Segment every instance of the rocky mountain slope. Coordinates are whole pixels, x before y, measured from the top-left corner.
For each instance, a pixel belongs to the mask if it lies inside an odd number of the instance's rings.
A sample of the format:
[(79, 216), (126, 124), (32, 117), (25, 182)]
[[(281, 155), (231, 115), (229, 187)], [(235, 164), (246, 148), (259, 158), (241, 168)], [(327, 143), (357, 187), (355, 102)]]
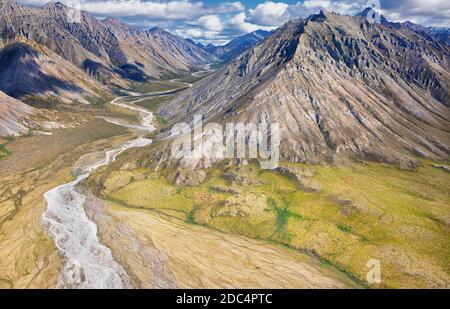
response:
[(448, 46), (428, 36), (424, 36), (405, 27), (396, 27), (386, 24), (370, 24), (364, 17), (353, 17), (321, 12), (305, 20), (293, 20), (276, 30), (260, 44), (244, 53), (216, 73), (183, 92), (161, 109), (161, 114), (175, 121), (192, 119), (192, 115), (202, 114), (206, 121), (229, 122), (260, 122), (261, 120), (280, 123), (281, 137), (280, 153), (283, 160), (302, 162), (335, 161), (344, 157), (361, 158), (386, 162), (399, 163), (407, 166), (414, 165), (414, 156), (438, 159), (448, 159), (450, 152), (450, 98), (449, 94), (450, 74), (450, 51)]
[(139, 70), (151, 77), (158, 78), (164, 75), (176, 74), (182, 71), (188, 71), (195, 66), (200, 66), (206, 63), (216, 60), (214, 56), (204, 51), (194, 43), (176, 36), (160, 28), (153, 28), (149, 30), (143, 30), (137, 29), (125, 24), (114, 18), (108, 18), (100, 22), (109, 29), (110, 29), (118, 41), (119, 46), (125, 56), (128, 60), (128, 66)]
[[(47, 65), (51, 66), (52, 60), (55, 65), (53, 71), (63, 70), (71, 74), (66, 75), (62, 72), (54, 72), (52, 79), (62, 80), (64, 86), (59, 84), (57, 88), (70, 88), (71, 92), (85, 95), (96, 90), (75, 79), (82, 79), (97, 88), (97, 81), (103, 84), (112, 84), (123, 86), (130, 80), (143, 80), (181, 73), (211, 61), (214, 58), (195, 45), (159, 29), (148, 31), (142, 31), (114, 22), (110, 19), (103, 22), (99, 21), (87, 12), (82, 11), (80, 22), (73, 22), (68, 16), (69, 9), (64, 4), (51, 2), (41, 8), (30, 8), (23, 6), (12, 0), (0, 0), (0, 49), (4, 53), (9, 53), (13, 61), (23, 57), (23, 47), (17, 56), (10, 52), (18, 47), (15, 43), (24, 41), (34, 49), (48, 57)], [(27, 93), (41, 95), (47, 91), (46, 87), (32, 86), (36, 88), (31, 90), (26, 79), (22, 83), (16, 82), (14, 91), (10, 92), (9, 88), (2, 89), (12, 95)], [(2, 62), (2, 67), (9, 67), (14, 71), (14, 64)], [(41, 84), (46, 83), (47, 79), (39, 79)], [(49, 73), (42, 69), (41, 75)], [(32, 69), (37, 72), (36, 65)], [(31, 52), (27, 52), (29, 58)]]
[(208, 45), (204, 47), (206, 51), (223, 60), (228, 61), (232, 59), (240, 54), (244, 51), (256, 45), (260, 42), (271, 33), (263, 30), (258, 30), (242, 36), (237, 37), (225, 45), (219, 46)]
[(0, 91), (0, 136), (16, 136), (28, 132), (28, 128), (26, 124), (26, 118), (30, 115), (34, 113), (34, 109), (31, 107), (15, 99), (8, 96), (4, 93)]

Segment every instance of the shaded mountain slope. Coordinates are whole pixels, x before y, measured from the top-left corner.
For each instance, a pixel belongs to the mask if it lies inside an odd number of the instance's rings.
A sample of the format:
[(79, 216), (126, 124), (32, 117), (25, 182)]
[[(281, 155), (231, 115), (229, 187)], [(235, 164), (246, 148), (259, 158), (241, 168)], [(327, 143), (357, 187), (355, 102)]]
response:
[(302, 162), (335, 161), (342, 157), (360, 158), (411, 165), (416, 155), (436, 159), (448, 158), (450, 153), (450, 99), (449, 95), (450, 69), (449, 46), (406, 29), (384, 24), (369, 24), (365, 18), (345, 16), (322, 12), (303, 21), (299, 20), (289, 22), (267, 38), (259, 45), (241, 55), (224, 68), (179, 95), (161, 110), (163, 115), (177, 121), (190, 118), (195, 114), (202, 114), (205, 119), (221, 122), (258, 122), (262, 120), (281, 123), (281, 156), (284, 160)]
[(57, 97), (59, 100), (68, 102), (77, 101), (80, 103), (87, 103), (85, 96), (97, 96), (96, 91), (106, 91), (106, 87), (91, 78), (81, 70), (43, 46), (41, 46), (31, 41), (17, 41), (6, 46), (0, 50), (0, 89), (9, 95), (17, 98), (21, 98), (28, 95), (36, 95), (44, 97)]

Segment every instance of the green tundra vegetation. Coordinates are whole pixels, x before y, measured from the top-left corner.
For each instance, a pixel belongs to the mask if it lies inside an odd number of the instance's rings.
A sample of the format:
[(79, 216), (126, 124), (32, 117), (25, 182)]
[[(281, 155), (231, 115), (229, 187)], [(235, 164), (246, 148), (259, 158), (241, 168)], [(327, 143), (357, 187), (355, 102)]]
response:
[(12, 138), (0, 138), (0, 160), (7, 156), (11, 155), (11, 152), (6, 148), (6, 144), (12, 140)]
[(450, 174), (446, 171), (435, 167), (433, 162), (424, 161), (416, 171), (406, 171), (394, 166), (376, 163), (356, 162), (347, 167), (336, 167), (325, 165), (283, 164), (284, 168), (295, 171), (299, 175), (297, 179), (290, 174), (260, 169), (252, 164), (244, 166), (224, 165), (206, 170), (206, 178), (198, 185), (177, 186), (171, 181), (174, 171), (152, 172), (144, 168), (120, 170), (105, 169), (91, 178), (90, 183), (103, 198), (124, 206), (161, 212), (192, 224), (197, 224), (232, 234), (236, 234), (271, 242), (315, 256), (324, 263), (335, 267), (363, 286), (366, 281), (367, 263), (371, 258), (380, 260), (382, 268), (382, 287), (435, 287), (450, 284), (450, 225)]

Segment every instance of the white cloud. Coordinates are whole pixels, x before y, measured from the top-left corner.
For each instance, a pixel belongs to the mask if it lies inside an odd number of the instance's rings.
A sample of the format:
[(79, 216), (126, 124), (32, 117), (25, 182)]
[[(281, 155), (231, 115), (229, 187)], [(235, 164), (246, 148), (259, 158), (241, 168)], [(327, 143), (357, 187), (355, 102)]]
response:
[(331, 1), (327, 0), (305, 0), (301, 5), (302, 5), (306, 8), (319, 8), (328, 9), (332, 6)]
[(276, 27), (270, 26), (265, 26), (254, 24), (251, 23), (246, 21), (247, 17), (245, 13), (243, 12), (232, 17), (227, 24), (232, 28), (237, 31), (241, 33), (247, 33), (255, 31), (260, 29), (269, 31), (275, 28)]
[(384, 15), (389, 19), (397, 21), (404, 21), (408, 20), (423, 25), (433, 25), (450, 27), (450, 1), (446, 0), (429, 0), (425, 1), (421, 0), (398, 0), (393, 2), (384, 0), (381, 0), (381, 5)]
[(110, 1), (90, 2), (82, 3), (82, 8), (97, 15), (110, 16), (124, 16), (128, 17), (133, 16), (143, 16), (150, 18), (166, 20), (185, 19), (200, 13), (204, 7), (202, 2), (191, 2), (186, 0), (163, 2), (146, 2), (139, 0), (108, 0)]
[(288, 10), (289, 6), (288, 4), (281, 2), (276, 2), (268, 1), (261, 4), (258, 4), (255, 9), (249, 9), (249, 21), (259, 24), (269, 26), (279, 25), (285, 21), (288, 17), (286, 14)]
[(218, 6), (219, 11), (220, 9), (225, 10), (227, 9), (231, 11), (233, 8), (234, 10), (235, 11), (241, 11), (245, 10), (245, 6), (240, 2), (225, 2)]
[(174, 33), (181, 37), (194, 39), (195, 41), (200, 42), (206, 45), (209, 43), (212, 43), (216, 45), (221, 45), (225, 44), (229, 41), (229, 37), (225, 35), (220, 34), (219, 32), (209, 31), (197, 28), (191, 28), (183, 27), (174, 31)]
[(295, 17), (302, 17), (304, 18), (312, 14), (317, 14), (321, 10), (336, 12), (342, 14), (346, 14), (353, 15), (360, 12), (365, 8), (366, 8), (369, 2), (368, 0), (344, 0), (340, 1), (322, 0), (306, 0), (302, 2), (297, 2), (296, 4), (289, 7), (289, 12), (290, 16)]
[(223, 30), (223, 25), (218, 15), (207, 15), (200, 17), (198, 20), (199, 25), (200, 25), (205, 29), (211, 31), (215, 31), (219, 32)]
[[(150, 0), (79, 0), (81, 4), (81, 8), (91, 13), (96, 16), (133, 17), (138, 17), (157, 20), (183, 20), (195, 18), (205, 15), (212, 14), (218, 14), (233, 13), (243, 11), (245, 8), (241, 2), (224, 2), (216, 4), (206, 4), (202, 1), (188, 0), (170, 0), (166, 1)], [(23, 4), (35, 6), (42, 6), (50, 0), (18, 0)], [(73, 7), (74, 0), (57, 0)]]

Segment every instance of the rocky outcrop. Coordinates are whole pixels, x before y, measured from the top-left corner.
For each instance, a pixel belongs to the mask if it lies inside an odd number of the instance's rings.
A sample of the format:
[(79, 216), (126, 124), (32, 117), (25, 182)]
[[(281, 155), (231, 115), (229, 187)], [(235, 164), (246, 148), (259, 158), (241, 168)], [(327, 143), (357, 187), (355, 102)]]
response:
[(223, 205), (220, 205), (216, 211), (211, 214), (215, 217), (231, 216), (232, 217), (251, 217), (263, 215), (267, 207), (267, 197), (263, 195), (258, 195), (251, 193), (246, 194), (238, 195), (230, 197), (224, 201)]
[(184, 186), (193, 187), (198, 186), (202, 183), (206, 176), (206, 175), (203, 171), (199, 171), (191, 169), (178, 169), (178, 170), (172, 173), (168, 178), (170, 182), (177, 186)]
[(318, 182), (313, 180), (314, 172), (308, 169), (304, 169), (297, 166), (293, 167), (287, 166), (277, 167), (276, 171), (283, 175), (288, 177), (292, 179), (297, 185), (300, 189), (306, 192), (317, 192), (321, 190), (321, 186)]

